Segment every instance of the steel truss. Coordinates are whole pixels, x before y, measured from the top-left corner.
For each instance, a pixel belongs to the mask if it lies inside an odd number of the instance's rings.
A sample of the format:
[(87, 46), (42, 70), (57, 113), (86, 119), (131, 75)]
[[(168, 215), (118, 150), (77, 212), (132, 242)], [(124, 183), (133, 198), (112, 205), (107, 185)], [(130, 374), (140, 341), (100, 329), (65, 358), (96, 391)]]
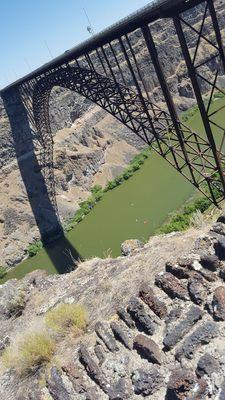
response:
[[(218, 83), (219, 77), (225, 73), (225, 59), (219, 26), (213, 0), (203, 0), (196, 3), (192, 1), (188, 3), (179, 1), (179, 7), (169, 9), (162, 14), (161, 18), (169, 18), (173, 21), (187, 69), (187, 73), (193, 88), (202, 119), (205, 132), (195, 132), (179, 120), (170, 89), (160, 61), (160, 56), (155, 43), (151, 23), (143, 23), (133, 31), (127, 30), (111, 40), (64, 62), (20, 83), (19, 88), (37, 144), (41, 170), (45, 178), (51, 200), (57, 213), (57, 208), (54, 177), (53, 150), (54, 146), (49, 117), (49, 99), (51, 91), (54, 86), (60, 86), (74, 91), (87, 98), (101, 107), (129, 128), (148, 145), (170, 163), (187, 179), (213, 202), (217, 205), (224, 197), (225, 190), (224, 163), (224, 139), (225, 133), (224, 124), (215, 123), (215, 115), (221, 110), (221, 106), (217, 109), (213, 100), (215, 92), (225, 93)], [(148, 86), (148, 80), (152, 76), (146, 77), (141, 68), (135, 37), (141, 38), (142, 49), (147, 55), (160, 86), (163, 100), (165, 107), (159, 107), (152, 98)], [(196, 8), (201, 16), (201, 22), (197, 28), (189, 22), (190, 10)], [(205, 53), (199, 50), (207, 44), (211, 50), (205, 58)], [(220, 133), (219, 137), (215, 138), (214, 130), (215, 126)], [(197, 38), (193, 49), (194, 40), (190, 41), (190, 35)], [(208, 77), (208, 70), (214, 77), (211, 81)]]

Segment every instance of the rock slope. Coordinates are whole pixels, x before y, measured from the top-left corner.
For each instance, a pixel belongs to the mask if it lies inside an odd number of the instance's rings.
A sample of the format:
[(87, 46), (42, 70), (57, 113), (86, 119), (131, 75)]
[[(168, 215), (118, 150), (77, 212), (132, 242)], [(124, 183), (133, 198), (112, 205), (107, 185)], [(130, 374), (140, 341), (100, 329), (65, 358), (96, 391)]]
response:
[[(76, 339), (69, 337), (59, 338), (56, 359), (45, 374), (41, 370), (21, 381), (12, 370), (4, 370), (1, 366), (0, 389), (1, 398), (23, 400), (33, 399), (76, 400), (157, 399), (223, 400), (225, 396), (225, 383), (224, 379), (225, 365), (224, 351), (225, 317), (225, 216), (221, 216), (211, 229), (205, 228), (200, 232), (196, 230), (151, 238), (149, 243), (133, 251), (130, 256), (107, 260), (93, 259), (79, 265), (76, 271), (66, 275), (46, 277), (43, 272), (37, 271), (30, 274), (20, 281), (13, 280), (8, 282), (0, 288), (1, 347), (2, 351), (12, 342), (18, 333), (38, 324), (48, 310), (60, 303), (70, 303), (77, 302), (85, 306), (89, 314), (89, 325), (85, 335)], [(24, 300), (17, 314), (10, 312), (7, 308), (8, 300), (17, 298), (22, 290), (24, 294)]]

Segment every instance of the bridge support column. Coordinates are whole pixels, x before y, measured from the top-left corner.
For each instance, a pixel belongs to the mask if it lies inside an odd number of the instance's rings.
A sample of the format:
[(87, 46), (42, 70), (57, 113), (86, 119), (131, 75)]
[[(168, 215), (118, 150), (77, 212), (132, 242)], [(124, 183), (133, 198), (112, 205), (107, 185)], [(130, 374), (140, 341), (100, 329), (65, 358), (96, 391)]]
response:
[(36, 134), (30, 125), (26, 109), (23, 103), (20, 92), (18, 87), (15, 87), (1, 94), (3, 100), (5, 109), (9, 119), (12, 135), (14, 142), (15, 153), (22, 179), (34, 217), (36, 223), (40, 233), (41, 240), (45, 243), (50, 242), (63, 233), (57, 211), (51, 201), (43, 174), (38, 155), (35, 149), (35, 136)]
[[(206, 109), (198, 79), (197, 67), (195, 65), (195, 59), (192, 61), (187, 42), (181, 23), (180, 16), (176, 15), (173, 19), (176, 30), (188, 72), (193, 88), (205, 130), (212, 152), (215, 160), (216, 168), (219, 174), (223, 189), (224, 195), (225, 197), (225, 176), (223, 170), (223, 166), (221, 160), (220, 153), (217, 149), (214, 138), (210, 122), (209, 107)], [(199, 38), (198, 47), (200, 42), (202, 33), (200, 30), (199, 34)], [(211, 84), (212, 88), (212, 95), (215, 87), (215, 83)], [(203, 18), (202, 28), (204, 25), (204, 21), (206, 17), (206, 12)], [(221, 48), (219, 53), (223, 54), (223, 50)], [(207, 5), (208, 5), (208, 0), (207, 1)], [(206, 178), (207, 181), (207, 175)]]
[[(191, 178), (192, 178), (192, 183), (197, 187), (199, 186), (197, 182), (196, 178), (185, 147), (185, 143), (182, 131), (177, 113), (175, 107), (170, 91), (167, 84), (165, 76), (159, 61), (157, 49), (156, 49), (153, 38), (148, 25), (146, 25), (141, 28), (148, 50), (150, 56), (157, 75), (158, 79), (160, 85), (168, 108), (171, 118), (173, 124), (173, 128), (177, 136), (181, 149), (183, 153), (186, 164), (188, 166)], [(178, 161), (176, 162), (178, 171), (182, 170), (181, 169)]]

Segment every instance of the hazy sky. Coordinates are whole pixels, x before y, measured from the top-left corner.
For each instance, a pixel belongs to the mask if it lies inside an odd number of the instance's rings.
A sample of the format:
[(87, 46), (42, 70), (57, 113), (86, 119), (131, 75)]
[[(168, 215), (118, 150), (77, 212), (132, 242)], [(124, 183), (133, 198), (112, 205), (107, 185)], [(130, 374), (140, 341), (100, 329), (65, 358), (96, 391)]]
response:
[(96, 33), (141, 7), (152, 1), (150, 0), (37, 0), (0, 0), (0, 10), (1, 14), (0, 25), (0, 88), (1, 88), (45, 63), (51, 59), (50, 53), (55, 57), (77, 44), (86, 39), (90, 36), (86, 29), (88, 24), (83, 9), (85, 7)]

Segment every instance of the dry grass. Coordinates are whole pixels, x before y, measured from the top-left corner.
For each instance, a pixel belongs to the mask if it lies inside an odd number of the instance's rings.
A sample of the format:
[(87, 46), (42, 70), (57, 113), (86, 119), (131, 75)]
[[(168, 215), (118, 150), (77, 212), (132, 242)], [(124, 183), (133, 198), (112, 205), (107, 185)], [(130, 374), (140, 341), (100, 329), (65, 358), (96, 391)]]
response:
[(17, 291), (15, 295), (6, 305), (6, 307), (8, 311), (8, 313), (10, 317), (12, 316), (17, 317), (21, 315), (26, 305), (26, 294), (25, 290), (22, 289), (24, 288), (19, 288), (18, 293)]
[(5, 350), (2, 356), (2, 362), (5, 367), (14, 369), (19, 375), (23, 376), (30, 373), (35, 372), (37, 369), (46, 364), (50, 361), (54, 353), (55, 347), (55, 343), (53, 339), (47, 331), (43, 331), (41, 332), (28, 333), (24, 335), (23, 334), (23, 338), (19, 337)]
[(205, 224), (205, 220), (204, 216), (201, 212), (200, 210), (197, 210), (192, 216), (190, 220), (190, 225), (194, 227), (195, 228), (199, 229), (203, 227)]
[(63, 303), (51, 310), (46, 313), (45, 320), (47, 326), (57, 333), (64, 334), (73, 333), (76, 337), (84, 331), (87, 325), (87, 314), (85, 309), (83, 306), (76, 304), (65, 304)]

